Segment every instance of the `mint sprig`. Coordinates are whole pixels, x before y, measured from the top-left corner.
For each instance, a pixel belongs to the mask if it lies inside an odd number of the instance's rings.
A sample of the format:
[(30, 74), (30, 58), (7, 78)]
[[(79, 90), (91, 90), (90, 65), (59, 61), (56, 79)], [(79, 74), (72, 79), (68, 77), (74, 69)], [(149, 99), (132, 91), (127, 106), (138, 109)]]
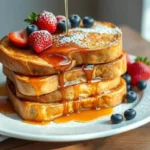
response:
[(37, 22), (37, 19), (39, 15), (34, 12), (30, 13), (32, 14), (29, 14), (28, 18), (23, 21), (26, 22), (30, 24), (33, 24), (36, 20)]
[(149, 62), (147, 57), (141, 58), (143, 57), (139, 56), (134, 60), (137, 62), (142, 62), (148, 65), (149, 67), (150, 65), (150, 60)]

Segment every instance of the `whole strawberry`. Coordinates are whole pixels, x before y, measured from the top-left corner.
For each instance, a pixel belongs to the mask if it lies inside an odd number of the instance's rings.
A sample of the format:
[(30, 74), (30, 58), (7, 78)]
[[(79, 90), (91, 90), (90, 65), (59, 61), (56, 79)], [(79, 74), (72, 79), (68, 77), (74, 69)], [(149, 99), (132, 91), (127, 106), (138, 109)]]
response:
[(35, 52), (39, 53), (43, 51), (52, 45), (52, 37), (50, 33), (48, 31), (44, 30), (39, 30), (41, 31), (36, 31), (32, 33), (29, 37), (29, 43), (31, 47), (35, 50)]
[(54, 33), (56, 31), (57, 27), (57, 22), (56, 18), (53, 13), (46, 11), (45, 11), (39, 15), (35, 14), (37, 13), (32, 12), (29, 16), (29, 18), (24, 20), (24, 21), (29, 23), (32, 24), (36, 24), (40, 30), (46, 30), (51, 33)]
[(140, 57), (137, 57), (137, 58), (134, 63), (130, 64), (130, 66), (128, 68), (128, 73), (132, 78), (132, 85), (136, 85), (138, 81), (143, 80), (148, 80), (150, 77), (150, 62), (148, 62), (146, 56), (144, 59)]

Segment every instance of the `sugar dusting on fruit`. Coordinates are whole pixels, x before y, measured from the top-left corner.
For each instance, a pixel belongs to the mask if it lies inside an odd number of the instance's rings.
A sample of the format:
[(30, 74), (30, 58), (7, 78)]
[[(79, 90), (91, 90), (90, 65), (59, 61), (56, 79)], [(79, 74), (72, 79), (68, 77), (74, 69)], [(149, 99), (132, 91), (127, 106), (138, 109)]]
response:
[(30, 44), (34, 49), (37, 53), (41, 52), (47, 48), (52, 45), (52, 37), (50, 33), (48, 31), (44, 30), (40, 30), (40, 31), (33, 32), (29, 37), (29, 42)]
[[(56, 20), (55, 17), (52, 17), (50, 16), (50, 12), (47, 11), (44, 11), (41, 16), (40, 15), (38, 19), (39, 19), (39, 21), (42, 21), (43, 20), (43, 16), (47, 20), (51, 21), (51, 22), (56, 22)], [(51, 17), (51, 18), (50, 17)], [(50, 19), (49, 18), (50, 18)]]

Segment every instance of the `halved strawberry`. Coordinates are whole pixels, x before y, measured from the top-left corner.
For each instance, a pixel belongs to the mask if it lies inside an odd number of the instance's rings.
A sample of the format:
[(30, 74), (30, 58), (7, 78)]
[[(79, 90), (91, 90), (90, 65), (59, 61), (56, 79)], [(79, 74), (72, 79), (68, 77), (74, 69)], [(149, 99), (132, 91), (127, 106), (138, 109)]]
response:
[(44, 30), (39, 30), (41, 31), (36, 31), (32, 33), (29, 37), (29, 43), (31, 46), (35, 51), (35, 52), (39, 53), (43, 51), (52, 45), (52, 37), (50, 33), (48, 31)]
[(8, 34), (9, 40), (15, 45), (20, 48), (23, 48), (27, 46), (28, 44), (28, 36), (26, 31), (24, 28), (24, 30), (12, 32)]
[(136, 85), (138, 81), (143, 80), (148, 80), (150, 77), (150, 62), (148, 62), (146, 56), (144, 59), (140, 57), (137, 57), (137, 58), (134, 63), (130, 64), (130, 66), (128, 68), (128, 73), (132, 78), (132, 85)]

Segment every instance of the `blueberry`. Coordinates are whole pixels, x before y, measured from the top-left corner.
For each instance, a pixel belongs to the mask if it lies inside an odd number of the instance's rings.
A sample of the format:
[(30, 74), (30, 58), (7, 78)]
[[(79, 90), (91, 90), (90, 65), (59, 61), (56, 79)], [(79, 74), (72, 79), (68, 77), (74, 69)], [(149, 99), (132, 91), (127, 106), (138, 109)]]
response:
[(74, 27), (78, 27), (80, 25), (81, 19), (79, 15), (75, 14), (74, 14), (70, 16), (69, 19), (71, 23), (71, 26)]
[(140, 80), (139, 82), (138, 80), (137, 87), (139, 90), (144, 90), (147, 86), (147, 82), (144, 80)]
[[(66, 32), (66, 20), (60, 20), (57, 25), (58, 31), (61, 32)], [(71, 24), (69, 20), (68, 22), (68, 28), (70, 29), (71, 28)]]
[(125, 74), (121, 77), (123, 77), (127, 84), (130, 84), (132, 79), (130, 75), (126, 74)]
[(132, 86), (129, 84), (127, 84), (127, 91), (129, 91), (127, 92), (132, 91)]
[(137, 94), (133, 91), (129, 91), (128, 93), (127, 91), (126, 99), (128, 103), (130, 103), (134, 102), (137, 98)]
[(136, 111), (133, 109), (129, 109), (124, 112), (124, 117), (127, 119), (125, 120), (130, 120), (134, 118), (135, 118), (136, 114)]
[(87, 16), (86, 15), (83, 19), (83, 24), (85, 28), (89, 28), (93, 26), (95, 20), (91, 17)]
[(123, 120), (123, 116), (120, 114), (114, 114), (111, 116), (111, 120), (112, 124), (118, 124), (122, 122)]
[(38, 31), (39, 30), (37, 26), (33, 24), (31, 24), (27, 26), (26, 30), (29, 36), (32, 32)]

